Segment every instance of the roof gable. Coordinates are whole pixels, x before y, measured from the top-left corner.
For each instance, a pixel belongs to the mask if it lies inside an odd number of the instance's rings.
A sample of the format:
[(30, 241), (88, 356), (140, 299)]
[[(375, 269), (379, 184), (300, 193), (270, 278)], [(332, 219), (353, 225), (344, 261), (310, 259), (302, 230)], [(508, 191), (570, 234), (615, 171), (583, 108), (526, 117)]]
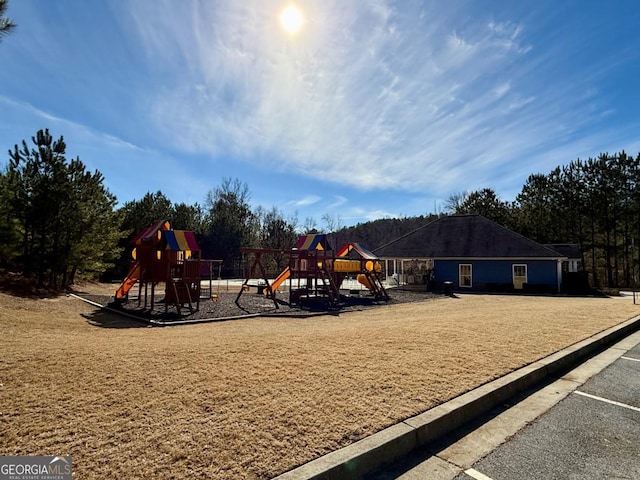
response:
[(479, 215), (454, 215), (442, 217), (423, 226), (393, 241), (374, 250), (375, 254), (381, 257), (389, 257), (458, 258), (469, 258), (473, 257), (500, 258), (510, 257), (517, 258), (558, 258), (563, 257), (559, 253)]
[(163, 237), (166, 250), (181, 251), (200, 251), (199, 247), (196, 241), (194, 233), (190, 231), (180, 230), (163, 230)]
[(331, 250), (330, 246), (327, 241), (325, 234), (309, 234), (307, 235), (300, 235), (298, 240), (294, 248), (298, 250)]
[(379, 258), (369, 250), (364, 244), (355, 242), (357, 243), (346, 243), (337, 251), (336, 256), (339, 257), (350, 257), (350, 252), (355, 252), (361, 258), (369, 260), (376, 260)]
[(170, 225), (168, 221), (164, 220), (158, 220), (153, 224), (143, 229), (129, 242), (133, 245), (140, 245), (144, 243), (148, 243), (157, 242), (160, 238), (157, 234), (158, 231), (170, 229)]

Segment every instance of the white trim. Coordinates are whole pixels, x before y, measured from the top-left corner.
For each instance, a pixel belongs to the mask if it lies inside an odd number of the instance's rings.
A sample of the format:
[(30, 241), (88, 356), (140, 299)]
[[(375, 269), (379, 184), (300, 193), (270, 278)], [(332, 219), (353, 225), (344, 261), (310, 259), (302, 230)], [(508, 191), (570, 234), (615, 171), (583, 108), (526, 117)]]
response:
[[(520, 290), (524, 289), (523, 284), (528, 283), (528, 265), (521, 263), (514, 263), (511, 265), (512, 275), (512, 282), (515, 290)], [(515, 271), (516, 267), (524, 267), (524, 281), (520, 283), (521, 282), (517, 282), (522, 286), (518, 287), (516, 282), (516, 273)], [(517, 277), (521, 279), (523, 276), (519, 274)]]
[[(472, 288), (473, 284), (473, 267), (471, 263), (462, 263), (458, 264), (458, 284), (460, 288)], [(469, 276), (469, 285), (463, 285), (462, 283), (462, 279), (463, 275), (461, 270), (463, 266), (468, 266), (469, 268), (469, 273), (468, 275), (464, 275), (465, 277)]]
[(467, 261), (486, 261), (501, 260), (514, 262), (515, 261), (529, 261), (533, 260), (540, 261), (540, 260), (547, 261), (566, 261), (569, 257), (516, 257), (518, 256), (510, 257), (443, 257), (417, 256), (413, 257), (405, 256), (394, 256), (380, 256), (381, 259), (387, 258), (391, 259), (392, 258), (408, 260), (417, 259), (434, 259), (435, 261), (442, 260)]
[(638, 362), (640, 362), (640, 359), (633, 358), (625, 356), (621, 356), (620, 358), (622, 359)]
[(469, 260), (477, 261), (488, 260), (492, 261), (494, 260), (517, 261), (546, 260), (545, 261), (561, 260), (566, 257), (402, 257), (405, 258), (434, 258), (434, 260), (460, 260), (464, 261)]

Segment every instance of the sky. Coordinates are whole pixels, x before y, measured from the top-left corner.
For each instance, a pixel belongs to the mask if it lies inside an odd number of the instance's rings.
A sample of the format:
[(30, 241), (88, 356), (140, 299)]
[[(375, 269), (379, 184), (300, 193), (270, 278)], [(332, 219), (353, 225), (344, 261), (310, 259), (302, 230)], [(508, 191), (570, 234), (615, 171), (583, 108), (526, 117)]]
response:
[[(207, 194), (226, 179), (238, 179), (249, 187), (252, 207), (277, 208), (288, 218), (313, 219), (320, 229), (326, 214), (342, 227), (381, 218), (423, 215), (442, 211), (449, 195), (491, 187), (503, 200), (514, 200), (530, 174), (548, 172), (571, 161), (624, 150), (635, 156), (640, 150), (640, 3), (636, 0), (423, 1), (413, 0), (179, 0), (9, 0), (7, 15), (18, 27), (0, 43), (0, 167), (7, 165), (9, 149), (47, 127), (54, 138), (65, 137), (68, 158), (79, 157), (89, 169), (102, 171), (106, 186), (122, 204), (159, 190), (175, 203), (204, 204)], [(293, 5), (302, 23), (294, 33), (283, 27), (280, 13)]]

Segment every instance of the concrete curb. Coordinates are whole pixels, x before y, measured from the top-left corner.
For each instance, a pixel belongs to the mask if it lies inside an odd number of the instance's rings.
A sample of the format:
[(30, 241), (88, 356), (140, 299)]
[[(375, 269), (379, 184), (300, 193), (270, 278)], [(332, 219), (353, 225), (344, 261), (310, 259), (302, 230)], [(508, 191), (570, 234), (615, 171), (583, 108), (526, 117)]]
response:
[(348, 446), (323, 456), (278, 476), (273, 480), (330, 480), (359, 479), (389, 463), (399, 460), (413, 451), (446, 435), (504, 403), (511, 398), (541, 383), (549, 377), (558, 377), (596, 353), (640, 329), (640, 319), (639, 315), (540, 360), (479, 387), (418, 415), (385, 429)]

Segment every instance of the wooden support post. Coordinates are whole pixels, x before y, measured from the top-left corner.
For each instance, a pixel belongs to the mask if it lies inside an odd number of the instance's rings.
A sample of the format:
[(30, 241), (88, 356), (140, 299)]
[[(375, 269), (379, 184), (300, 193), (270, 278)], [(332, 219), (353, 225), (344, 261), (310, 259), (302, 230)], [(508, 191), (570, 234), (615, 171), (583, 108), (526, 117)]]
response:
[(275, 295), (272, 291), (271, 287), (267, 278), (267, 275), (265, 270), (261, 262), (258, 262), (258, 266), (262, 275), (262, 278), (265, 282), (271, 298), (274, 304), (276, 309), (280, 308), (276, 300)]
[(245, 289), (245, 287), (249, 282), (252, 274), (256, 265), (259, 261), (261, 253), (257, 252), (255, 253), (254, 254), (254, 261), (247, 274), (247, 276), (243, 283), (239, 292), (236, 298), (235, 302), (238, 306), (239, 304), (239, 300), (242, 294)]
[(140, 278), (138, 280), (138, 307), (142, 306), (141, 305), (142, 295), (142, 287), (144, 271), (141, 267), (140, 276)]

